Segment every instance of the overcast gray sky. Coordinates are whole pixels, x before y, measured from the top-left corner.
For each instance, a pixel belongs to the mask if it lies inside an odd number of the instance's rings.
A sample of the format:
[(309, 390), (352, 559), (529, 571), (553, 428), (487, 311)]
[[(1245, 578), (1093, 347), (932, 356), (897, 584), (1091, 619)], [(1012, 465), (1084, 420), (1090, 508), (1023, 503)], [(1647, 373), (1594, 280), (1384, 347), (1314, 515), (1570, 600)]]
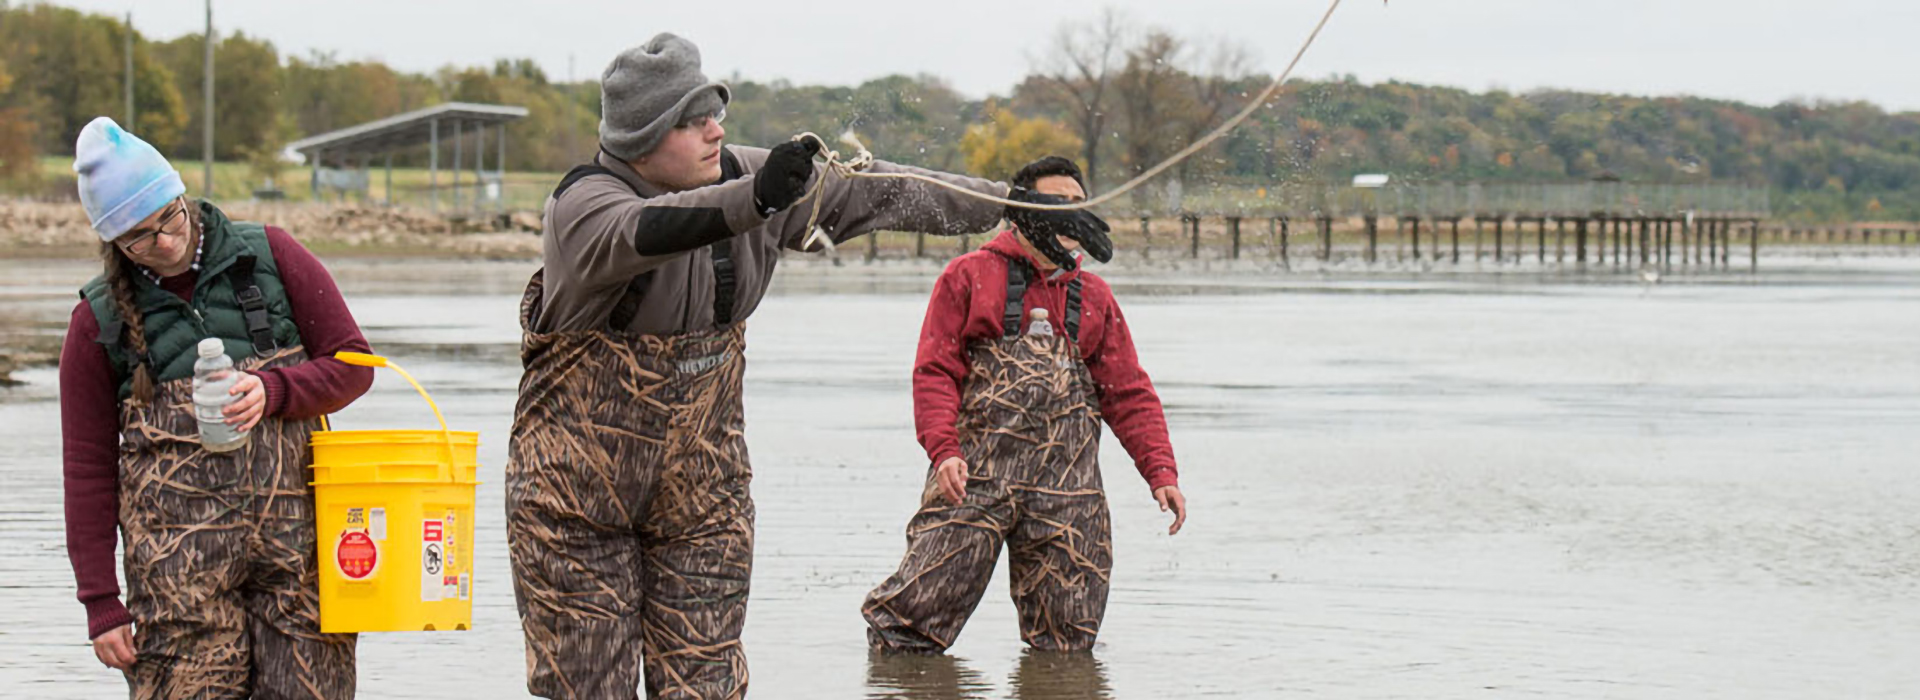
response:
[[(428, 71), (440, 66), (486, 64), (499, 57), (532, 57), (558, 77), (592, 78), (616, 53), (661, 31), (674, 31), (699, 43), (710, 75), (844, 85), (895, 72), (937, 74), (971, 97), (1004, 92), (1030, 70), (1029, 55), (1044, 48), (1056, 25), (1113, 6), (1138, 22), (1162, 25), (1187, 38), (1225, 38), (1252, 48), (1261, 72), (1278, 72), (1326, 6), (1325, 0), (853, 0), (777, 1), (511, 0), (215, 0), (216, 26), (269, 38), (287, 54), (329, 49), (344, 59), (377, 58), (406, 71)], [(1297, 73), (1310, 78), (1350, 73), (1367, 82), (1395, 79), (1473, 89), (1557, 87), (1631, 94), (1695, 94), (1767, 104), (1794, 97), (1871, 100), (1893, 111), (1920, 110), (1920, 84), (1910, 68), (1920, 64), (1920, 3), (1903, 0), (1391, 0), (1346, 0)], [(201, 29), (203, 0), (62, 0), (61, 4), (119, 15), (131, 10), (137, 29), (163, 40)]]

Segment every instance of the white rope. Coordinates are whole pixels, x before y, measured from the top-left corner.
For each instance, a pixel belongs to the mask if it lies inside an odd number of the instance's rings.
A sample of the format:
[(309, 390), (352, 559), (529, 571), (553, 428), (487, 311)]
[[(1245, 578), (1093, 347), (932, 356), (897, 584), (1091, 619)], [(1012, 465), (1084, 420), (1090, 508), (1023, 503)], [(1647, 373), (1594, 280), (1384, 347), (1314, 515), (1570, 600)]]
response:
[[(883, 174), (862, 172), (874, 163), (874, 157), (849, 130), (841, 135), (841, 140), (856, 149), (857, 153), (851, 161), (842, 161), (839, 153), (831, 149), (824, 139), (809, 131), (794, 137), (793, 141), (813, 140), (819, 144), (819, 155), (824, 158), (827, 171), (848, 178), (859, 176), (877, 177)], [(802, 245), (802, 249), (811, 249), (817, 241), (828, 251), (833, 251), (836, 247), (830, 236), (817, 226), (824, 198), (823, 194), (829, 173), (824, 172), (817, 177), (814, 187), (801, 201), (812, 200), (811, 212), (806, 229), (810, 233)], [(943, 185), (948, 184), (931, 178), (922, 178)], [(968, 190), (960, 189), (971, 194), (979, 194)]]
[[(794, 136), (793, 141), (814, 140), (820, 144), (820, 153), (828, 170), (847, 178), (904, 179), (917, 180), (958, 192), (963, 195), (1008, 206), (1030, 209), (1070, 211), (1095, 207), (1125, 194), (1203, 149), (1241, 124), (1277, 94), (1340, 4), (1341, 0), (1332, 0), (1327, 10), (1285, 68), (1263, 92), (1234, 116), (1204, 137), (1117, 188), (1089, 200), (1066, 204), (1045, 204), (1021, 202), (979, 192), (948, 182), (914, 173), (879, 173), (865, 172), (874, 162), (874, 156), (855, 139), (850, 131), (840, 138), (857, 150), (852, 160), (842, 160), (839, 153), (832, 150), (823, 138), (811, 132)], [(826, 177), (823, 173), (808, 197), (814, 199), (806, 248), (818, 239), (831, 251), (833, 242), (816, 229)]]

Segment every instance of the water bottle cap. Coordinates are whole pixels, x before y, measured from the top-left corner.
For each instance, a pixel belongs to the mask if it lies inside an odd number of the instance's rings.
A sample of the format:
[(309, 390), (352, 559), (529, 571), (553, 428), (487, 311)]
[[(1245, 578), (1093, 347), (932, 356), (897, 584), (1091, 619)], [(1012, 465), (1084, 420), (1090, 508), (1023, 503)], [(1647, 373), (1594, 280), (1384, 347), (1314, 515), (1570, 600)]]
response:
[(201, 340), (197, 348), (198, 356), (203, 359), (212, 359), (220, 356), (225, 353), (224, 345), (223, 341), (218, 338), (208, 338)]
[(1034, 320), (1046, 320), (1049, 314), (1047, 309), (1043, 308), (1036, 308), (1030, 311), (1030, 317)]

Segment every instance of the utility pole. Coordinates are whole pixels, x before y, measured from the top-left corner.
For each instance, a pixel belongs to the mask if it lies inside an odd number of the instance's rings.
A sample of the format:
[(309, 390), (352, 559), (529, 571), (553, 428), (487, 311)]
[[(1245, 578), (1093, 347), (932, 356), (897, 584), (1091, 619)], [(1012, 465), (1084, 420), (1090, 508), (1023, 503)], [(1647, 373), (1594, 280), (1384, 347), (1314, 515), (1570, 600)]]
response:
[(124, 129), (138, 133), (135, 124), (134, 69), (134, 37), (131, 22), (131, 11), (126, 14), (124, 30), (125, 75), (124, 84), (125, 114)]
[(574, 123), (571, 117), (571, 107), (574, 103), (576, 86), (574, 80), (575, 57), (573, 53), (569, 53), (566, 87), (563, 93), (566, 97), (568, 109), (562, 111), (562, 119), (566, 129), (565, 147), (568, 152), (568, 157), (575, 157), (578, 150)]
[(205, 0), (206, 19), (203, 90), (204, 94), (203, 119), (203, 197), (211, 200), (214, 196), (213, 166), (214, 160), (214, 110), (215, 70), (214, 61), (215, 39), (211, 4), (212, 0)]

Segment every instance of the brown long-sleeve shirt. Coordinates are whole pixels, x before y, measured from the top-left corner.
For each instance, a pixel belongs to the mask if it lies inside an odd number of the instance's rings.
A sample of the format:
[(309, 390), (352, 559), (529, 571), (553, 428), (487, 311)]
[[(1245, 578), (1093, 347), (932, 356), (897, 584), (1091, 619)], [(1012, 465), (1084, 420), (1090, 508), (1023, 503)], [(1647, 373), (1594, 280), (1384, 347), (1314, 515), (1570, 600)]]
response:
[[(713, 327), (714, 273), (708, 243), (730, 237), (737, 281), (733, 319), (744, 319), (755, 310), (766, 291), (783, 248), (802, 251), (813, 202), (808, 199), (770, 217), (762, 217), (754, 205), (753, 174), (766, 161), (767, 149), (728, 145), (744, 172), (738, 179), (671, 194), (644, 180), (625, 163), (602, 152), (595, 162), (618, 176), (586, 176), (547, 202), (543, 240), (545, 291), (533, 331), (603, 330), (614, 307), (635, 275), (654, 272), (628, 330), (649, 335)], [(989, 231), (1000, 221), (1004, 207), (914, 180), (845, 178), (818, 168), (808, 191), (820, 177), (828, 177), (819, 224), (836, 244), (872, 231), (889, 230), (955, 235)], [(983, 193), (1004, 197), (1009, 188), (1001, 183), (876, 161), (870, 172), (916, 172)]]

